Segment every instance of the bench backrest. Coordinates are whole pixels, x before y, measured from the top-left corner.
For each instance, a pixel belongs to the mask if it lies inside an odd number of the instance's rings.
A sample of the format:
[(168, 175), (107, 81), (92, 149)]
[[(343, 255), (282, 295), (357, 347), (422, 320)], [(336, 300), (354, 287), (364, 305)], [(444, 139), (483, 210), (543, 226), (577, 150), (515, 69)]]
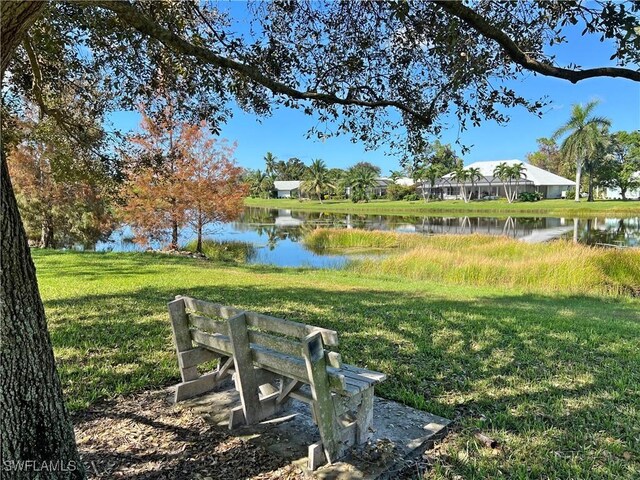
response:
[[(338, 346), (338, 336), (336, 331), (291, 321), (275, 317), (204, 301), (189, 297), (179, 296), (175, 300), (182, 300), (190, 337), (194, 345), (227, 356), (233, 356), (232, 334), (238, 334), (236, 329), (231, 333), (230, 328), (239, 323), (243, 324), (240, 335), (244, 334), (245, 327), (253, 363), (260, 368), (306, 383), (310, 382), (309, 375), (304, 356), (305, 347), (314, 356), (325, 355), (329, 387), (336, 392), (346, 389), (344, 376), (339, 370), (342, 366), (339, 354), (324, 350), (324, 346)], [(310, 336), (315, 338), (309, 343)]]

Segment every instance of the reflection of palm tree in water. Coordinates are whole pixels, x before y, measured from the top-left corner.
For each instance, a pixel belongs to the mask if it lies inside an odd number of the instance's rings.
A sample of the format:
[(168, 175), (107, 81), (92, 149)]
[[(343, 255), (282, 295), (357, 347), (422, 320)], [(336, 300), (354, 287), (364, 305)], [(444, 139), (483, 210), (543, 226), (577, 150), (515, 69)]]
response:
[(267, 242), (267, 246), (271, 251), (274, 250), (277, 244), (279, 239), (280, 239), (278, 230), (276, 227), (272, 227), (268, 229), (266, 229)]
[(471, 221), (469, 217), (465, 216), (466, 217), (462, 217), (461, 227), (461, 231), (464, 232), (467, 228), (469, 233), (473, 233), (473, 231)]
[(262, 237), (266, 237), (266, 245), (270, 250), (274, 250), (279, 241), (288, 240), (298, 243), (303, 236), (305, 232), (309, 230), (309, 227), (299, 226), (301, 227), (288, 227), (284, 228), (273, 225), (260, 225), (255, 227), (255, 231)]
[(516, 228), (516, 219), (510, 216), (505, 220), (502, 233), (504, 235), (511, 236), (515, 239), (517, 235)]

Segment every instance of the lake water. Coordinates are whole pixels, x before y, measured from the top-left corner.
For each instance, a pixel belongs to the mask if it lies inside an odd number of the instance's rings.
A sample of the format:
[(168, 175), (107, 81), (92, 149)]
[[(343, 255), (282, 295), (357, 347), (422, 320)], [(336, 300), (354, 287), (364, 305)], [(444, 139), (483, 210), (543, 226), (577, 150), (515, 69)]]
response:
[[(210, 232), (211, 237), (221, 240), (235, 240), (249, 242), (256, 247), (256, 254), (249, 262), (254, 263), (298, 267), (337, 268), (349, 260), (357, 257), (345, 255), (317, 254), (305, 249), (301, 239), (307, 231), (317, 228), (358, 228), (362, 229), (430, 234), (467, 234), (476, 233), (494, 235), (503, 235), (523, 241), (535, 243), (565, 238), (569, 239), (576, 238), (580, 243), (628, 246), (640, 246), (640, 216), (622, 219), (599, 217), (584, 219), (527, 217), (458, 217), (436, 216), (407, 216), (325, 213), (247, 207), (239, 220), (222, 225)], [(126, 227), (114, 232), (109, 242), (100, 242), (95, 248), (99, 251), (138, 251), (144, 249), (131, 241), (131, 231)], [(181, 245), (194, 238), (193, 231), (184, 230), (180, 239)], [(160, 245), (151, 245), (156, 249)]]

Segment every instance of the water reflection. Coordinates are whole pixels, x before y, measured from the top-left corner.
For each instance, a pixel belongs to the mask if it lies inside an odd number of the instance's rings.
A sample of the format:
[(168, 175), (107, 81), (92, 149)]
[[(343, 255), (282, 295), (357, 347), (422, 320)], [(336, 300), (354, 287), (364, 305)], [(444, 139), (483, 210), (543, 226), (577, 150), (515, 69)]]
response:
[(240, 219), (232, 225), (239, 231), (268, 228), (270, 238), (277, 238), (281, 236), (297, 241), (307, 230), (315, 228), (358, 228), (372, 230), (395, 231), (431, 234), (474, 234), (502, 235), (528, 242), (535, 243), (557, 239), (575, 237), (578, 242), (587, 244), (608, 243), (625, 246), (636, 246), (640, 244), (640, 217), (622, 219), (597, 217), (584, 219), (577, 219), (554, 217), (487, 217), (401, 216), (313, 212), (252, 208), (246, 208)]
[(625, 219), (603, 218), (593, 218), (578, 220), (572, 235), (573, 239), (578, 242), (593, 245), (602, 245), (631, 246), (636, 247), (640, 246), (640, 217), (634, 217)]
[[(301, 241), (305, 233), (315, 228), (357, 228), (373, 230), (409, 232), (427, 234), (473, 234), (504, 235), (527, 242), (535, 243), (561, 239), (573, 239), (584, 244), (603, 244), (621, 246), (640, 246), (640, 217), (622, 219), (604, 218), (575, 219), (532, 217), (488, 217), (400, 216), (310, 212), (247, 207), (238, 220), (221, 226), (216, 232), (215, 237), (221, 240), (237, 240), (252, 243), (256, 248), (256, 255), (250, 262), (283, 266), (339, 267), (352, 257), (341, 255), (315, 254), (306, 249)], [(130, 232), (126, 227), (114, 233), (110, 241), (96, 245), (96, 250), (133, 251), (142, 249), (129, 240)], [(195, 237), (193, 232), (185, 229), (180, 238), (180, 243), (185, 244)]]

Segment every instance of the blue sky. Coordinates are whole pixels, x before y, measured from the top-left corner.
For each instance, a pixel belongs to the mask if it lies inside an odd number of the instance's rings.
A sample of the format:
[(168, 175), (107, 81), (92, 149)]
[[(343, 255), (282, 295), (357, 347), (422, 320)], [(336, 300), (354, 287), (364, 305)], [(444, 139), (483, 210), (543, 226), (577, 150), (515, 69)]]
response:
[[(459, 141), (471, 148), (463, 157), (466, 164), (477, 161), (504, 159), (524, 159), (527, 153), (536, 150), (536, 138), (549, 135), (570, 116), (571, 105), (597, 99), (600, 103), (596, 113), (612, 119), (612, 131), (640, 129), (640, 85), (629, 80), (609, 78), (589, 79), (574, 85), (567, 81), (526, 73), (520, 80), (508, 83), (515, 91), (529, 99), (536, 99), (547, 96), (549, 104), (543, 117), (539, 118), (523, 109), (509, 109), (511, 121), (502, 127), (490, 121), (460, 133)], [(280, 159), (298, 157), (307, 163), (314, 158), (321, 158), (331, 167), (346, 167), (362, 160), (379, 165), (384, 173), (398, 169), (398, 159), (387, 155), (384, 148), (374, 151), (365, 151), (363, 144), (353, 144), (348, 136), (328, 139), (322, 142), (305, 138), (305, 134), (317, 121), (299, 111), (280, 108), (270, 117), (258, 118), (234, 108), (234, 117), (222, 128), (221, 136), (237, 143), (236, 158), (239, 164), (248, 168), (264, 168), (263, 157), (268, 150)], [(598, 66), (615, 65), (609, 59), (614, 50), (614, 44), (609, 42), (601, 43), (597, 37), (590, 36), (582, 37), (577, 29), (568, 32), (569, 43), (554, 48), (558, 65), (575, 63), (584, 68)], [(115, 126), (124, 131), (136, 130), (139, 118), (136, 112), (115, 112), (110, 119)], [(442, 133), (440, 140), (445, 143), (454, 143), (458, 137), (458, 129), (456, 125)], [(233, 4), (234, 18), (244, 18), (241, 4)]]

